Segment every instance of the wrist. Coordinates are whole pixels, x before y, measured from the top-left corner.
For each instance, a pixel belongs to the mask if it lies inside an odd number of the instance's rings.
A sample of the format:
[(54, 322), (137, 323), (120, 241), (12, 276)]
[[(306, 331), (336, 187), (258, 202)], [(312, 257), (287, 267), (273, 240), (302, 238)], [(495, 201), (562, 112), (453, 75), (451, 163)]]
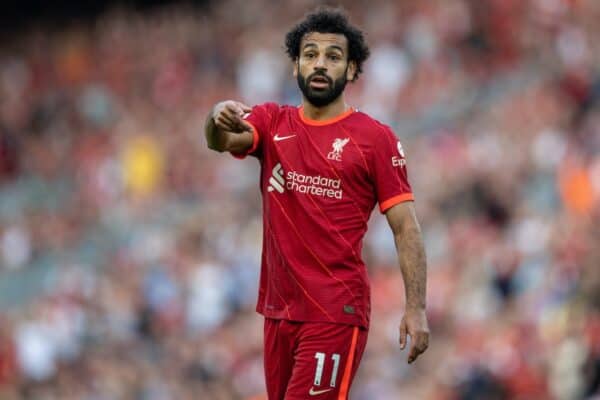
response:
[(426, 311), (426, 307), (423, 303), (423, 305), (407, 305), (406, 308), (406, 312), (417, 313), (421, 313)]

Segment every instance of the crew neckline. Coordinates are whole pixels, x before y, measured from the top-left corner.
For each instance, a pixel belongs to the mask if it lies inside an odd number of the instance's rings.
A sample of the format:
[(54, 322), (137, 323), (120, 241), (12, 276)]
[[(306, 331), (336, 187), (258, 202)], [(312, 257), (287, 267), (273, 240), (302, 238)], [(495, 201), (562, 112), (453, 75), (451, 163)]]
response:
[(352, 114), (356, 110), (352, 107), (340, 114), (334, 117), (324, 120), (317, 120), (311, 119), (304, 114), (303, 106), (300, 106), (298, 109), (299, 116), (302, 121), (308, 125), (319, 126), (329, 125), (338, 122)]

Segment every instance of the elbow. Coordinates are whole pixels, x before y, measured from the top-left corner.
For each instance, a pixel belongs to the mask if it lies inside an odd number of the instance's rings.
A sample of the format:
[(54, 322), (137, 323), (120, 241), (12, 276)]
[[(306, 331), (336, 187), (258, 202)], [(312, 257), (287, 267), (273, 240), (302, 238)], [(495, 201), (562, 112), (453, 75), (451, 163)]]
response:
[(220, 135), (217, 140), (213, 135), (212, 139), (209, 135), (206, 135), (207, 141), (207, 147), (211, 150), (216, 151), (220, 153), (227, 151), (228, 151), (228, 139), (226, 135)]
[(208, 146), (207, 147), (211, 150), (216, 151), (220, 153), (224, 152), (226, 150), (218, 146), (214, 143), (208, 142)]
[(211, 140), (207, 140), (207, 145), (208, 149), (215, 151), (221, 152), (221, 151), (215, 143), (210, 141)]

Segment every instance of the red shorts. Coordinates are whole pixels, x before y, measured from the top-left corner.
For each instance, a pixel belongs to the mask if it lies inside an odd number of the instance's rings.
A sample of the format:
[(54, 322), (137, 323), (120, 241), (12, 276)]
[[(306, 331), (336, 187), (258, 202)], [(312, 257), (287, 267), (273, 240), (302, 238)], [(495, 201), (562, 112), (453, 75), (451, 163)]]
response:
[(308, 399), (323, 400), (347, 400), (351, 384), (359, 365), (367, 340), (367, 330), (363, 328), (340, 324), (313, 322), (297, 322), (265, 318), (264, 330), (265, 354), (264, 362), (268, 400), (304, 400)]

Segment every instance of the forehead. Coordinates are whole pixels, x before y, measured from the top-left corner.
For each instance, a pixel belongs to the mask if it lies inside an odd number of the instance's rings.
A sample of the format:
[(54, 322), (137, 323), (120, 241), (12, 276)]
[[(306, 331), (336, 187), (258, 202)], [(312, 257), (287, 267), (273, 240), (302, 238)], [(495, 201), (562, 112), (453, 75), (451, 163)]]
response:
[(341, 48), (346, 52), (348, 43), (346, 36), (342, 34), (330, 33), (308, 32), (302, 39), (300, 45), (301, 49), (308, 45), (314, 45), (326, 48), (332, 46), (336, 46)]

